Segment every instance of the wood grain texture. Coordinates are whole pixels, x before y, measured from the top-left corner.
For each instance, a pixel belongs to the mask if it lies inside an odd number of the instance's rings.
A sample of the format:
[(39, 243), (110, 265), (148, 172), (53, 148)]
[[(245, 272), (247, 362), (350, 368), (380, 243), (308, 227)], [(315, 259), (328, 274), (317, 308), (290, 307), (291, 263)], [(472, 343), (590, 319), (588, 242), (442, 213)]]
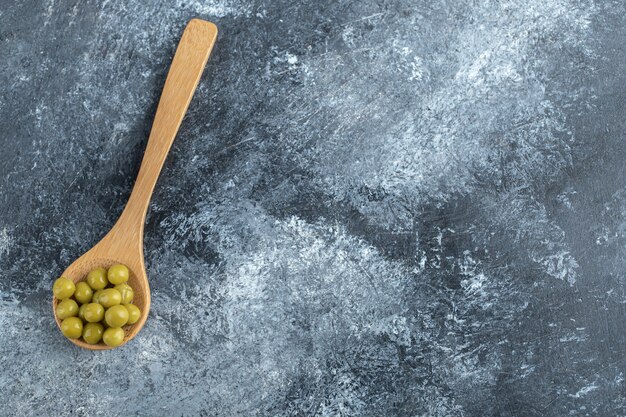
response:
[[(150, 290), (145, 267), (143, 249), (143, 236), (145, 220), (151, 196), (163, 165), (195, 91), (217, 36), (217, 27), (212, 23), (198, 19), (192, 19), (186, 27), (179, 43), (164, 86), (138, 176), (127, 204), (118, 221), (102, 240), (68, 267), (62, 274), (76, 282), (84, 280), (89, 271), (97, 267), (107, 268), (116, 263), (126, 264), (130, 271), (129, 285), (135, 290), (134, 303), (141, 309), (141, 316), (138, 322), (131, 326), (126, 326), (124, 344), (133, 338), (141, 329), (145, 323), (150, 307)], [(90, 345), (78, 339), (69, 339), (75, 344), (86, 349), (101, 350), (110, 348), (102, 343), (95, 345)], [(58, 300), (53, 298), (53, 308), (56, 322), (60, 327), (60, 321), (56, 315)]]

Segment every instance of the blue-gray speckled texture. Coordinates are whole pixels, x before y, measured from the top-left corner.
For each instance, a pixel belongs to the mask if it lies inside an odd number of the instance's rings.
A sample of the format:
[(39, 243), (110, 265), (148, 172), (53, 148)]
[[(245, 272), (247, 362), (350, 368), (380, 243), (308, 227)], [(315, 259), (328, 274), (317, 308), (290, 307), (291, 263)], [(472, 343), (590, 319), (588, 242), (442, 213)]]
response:
[[(3, 2), (0, 12), (0, 382), (3, 416), (626, 416), (626, 3), (621, 0), (380, 0), (318, 2), (218, 0), (141, 1), (57, 0)], [(215, 21), (221, 30), (217, 45), (156, 188), (147, 222), (145, 250), (154, 303), (145, 328), (133, 342), (115, 351), (91, 352), (70, 345), (57, 330), (50, 309), (50, 284), (67, 265), (101, 238), (119, 215), (132, 187), (163, 81), (183, 26), (193, 16)]]

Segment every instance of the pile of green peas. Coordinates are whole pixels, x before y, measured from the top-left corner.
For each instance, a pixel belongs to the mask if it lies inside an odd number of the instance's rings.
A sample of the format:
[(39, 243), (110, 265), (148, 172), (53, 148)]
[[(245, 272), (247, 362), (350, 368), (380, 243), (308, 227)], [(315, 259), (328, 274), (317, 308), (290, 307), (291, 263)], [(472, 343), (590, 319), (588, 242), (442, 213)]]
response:
[(61, 332), (70, 339), (82, 338), (87, 344), (97, 344), (102, 342), (111, 347), (116, 347), (122, 345), (125, 334), (122, 326), (134, 324), (139, 320), (141, 313), (139, 308), (132, 303), (134, 291), (127, 283), (129, 276), (129, 270), (125, 265), (115, 264), (108, 269), (98, 268), (89, 272), (85, 281), (75, 283), (66, 277), (62, 277), (56, 280), (53, 286), (53, 295), (60, 300), (56, 308), (56, 314), (61, 322)]

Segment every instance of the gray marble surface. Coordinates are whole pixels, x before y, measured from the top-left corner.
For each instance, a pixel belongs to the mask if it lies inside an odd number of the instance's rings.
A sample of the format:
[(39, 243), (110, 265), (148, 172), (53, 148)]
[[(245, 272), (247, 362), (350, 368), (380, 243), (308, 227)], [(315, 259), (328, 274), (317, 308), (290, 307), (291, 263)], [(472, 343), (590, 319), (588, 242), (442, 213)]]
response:
[[(58, 0), (3, 2), (0, 9), (0, 377), (1, 415), (15, 416), (626, 416), (626, 7), (623, 1), (574, 0), (402, 0), (314, 2), (214, 0), (140, 1)], [(123, 349), (96, 353), (73, 347), (56, 329), (50, 307), (50, 285), (65, 267), (102, 237), (121, 211), (130, 192), (171, 57), (186, 21), (194, 16), (214, 21), (221, 29), (216, 48), (159, 181), (147, 221), (145, 248), (153, 302), (146, 328)]]

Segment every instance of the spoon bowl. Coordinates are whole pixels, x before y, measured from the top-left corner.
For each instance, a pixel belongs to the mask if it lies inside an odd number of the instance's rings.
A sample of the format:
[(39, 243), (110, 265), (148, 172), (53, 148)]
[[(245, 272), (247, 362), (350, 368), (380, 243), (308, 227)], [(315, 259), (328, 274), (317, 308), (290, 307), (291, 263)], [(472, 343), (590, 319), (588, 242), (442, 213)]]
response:
[[(69, 278), (75, 283), (85, 280), (88, 273), (98, 267), (108, 268), (117, 263), (125, 265), (129, 268), (129, 284), (134, 290), (133, 303), (141, 310), (141, 316), (135, 324), (124, 327), (125, 336), (122, 345), (134, 338), (145, 324), (150, 307), (150, 292), (143, 254), (143, 233), (148, 205), (162, 167), (183, 119), (201, 76), (217, 36), (217, 27), (212, 23), (198, 19), (192, 19), (187, 25), (180, 40), (167, 76), (138, 175), (127, 204), (117, 222), (101, 241), (71, 264), (64, 272), (62, 276)], [(79, 347), (94, 350), (112, 349), (103, 343), (91, 345), (79, 339), (68, 339)], [(55, 319), (60, 329), (61, 322), (57, 316), (56, 310), (59, 300), (53, 297), (52, 304)]]
[[(62, 275), (76, 283), (86, 280), (86, 276), (91, 270), (102, 267), (107, 269), (114, 264), (123, 264), (129, 267), (129, 278), (127, 284), (131, 286), (134, 291), (133, 303), (140, 309), (141, 314), (139, 320), (132, 325), (127, 325), (123, 327), (125, 334), (122, 345), (132, 339), (141, 329), (144, 325), (147, 319), (151, 301), (147, 275), (143, 266), (137, 271), (129, 266), (128, 261), (116, 260), (91, 256), (88, 252), (73, 263), (66, 269)], [(93, 345), (87, 343), (80, 339), (68, 339), (73, 343), (80, 347), (95, 350), (113, 349), (103, 343)], [(53, 296), (53, 308), (55, 320), (60, 329), (61, 321), (57, 316), (56, 310), (59, 300)]]

